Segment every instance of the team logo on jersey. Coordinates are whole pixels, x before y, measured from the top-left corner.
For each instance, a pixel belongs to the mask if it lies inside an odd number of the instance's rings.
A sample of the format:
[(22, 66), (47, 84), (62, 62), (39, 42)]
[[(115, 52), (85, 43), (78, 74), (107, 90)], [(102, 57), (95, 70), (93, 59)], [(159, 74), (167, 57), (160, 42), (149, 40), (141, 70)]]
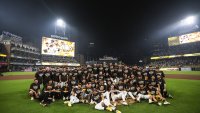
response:
[(43, 73), (40, 73), (39, 76), (42, 77), (43, 75)]
[(45, 76), (49, 77), (50, 75), (50, 73), (46, 73)]
[(33, 86), (33, 89), (36, 89), (34, 90), (38, 89), (38, 86)]

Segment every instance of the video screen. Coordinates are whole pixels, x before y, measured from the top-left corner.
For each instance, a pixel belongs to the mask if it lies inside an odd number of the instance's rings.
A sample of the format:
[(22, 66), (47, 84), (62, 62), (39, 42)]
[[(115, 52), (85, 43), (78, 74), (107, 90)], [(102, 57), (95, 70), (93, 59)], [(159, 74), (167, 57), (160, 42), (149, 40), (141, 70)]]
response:
[(200, 41), (200, 32), (196, 32), (192, 33), (186, 34), (180, 36), (170, 37), (168, 39), (168, 44), (169, 46), (173, 46), (182, 44), (195, 42)]
[(54, 55), (61, 56), (74, 57), (75, 55), (74, 56), (75, 52), (75, 42), (66, 41), (64, 40), (55, 39), (53, 38), (43, 37), (42, 40), (42, 48), (41, 53), (47, 55)]

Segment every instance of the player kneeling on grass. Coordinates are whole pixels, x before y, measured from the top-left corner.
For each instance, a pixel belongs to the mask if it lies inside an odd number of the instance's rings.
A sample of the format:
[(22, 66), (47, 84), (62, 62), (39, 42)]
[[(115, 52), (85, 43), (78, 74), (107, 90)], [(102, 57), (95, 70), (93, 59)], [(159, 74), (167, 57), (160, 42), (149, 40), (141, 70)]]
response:
[(39, 98), (40, 92), (40, 86), (37, 79), (34, 79), (34, 82), (30, 85), (29, 94), (31, 96), (31, 100), (34, 100), (35, 98)]
[(109, 100), (104, 98), (103, 94), (102, 96), (101, 94), (101, 98), (100, 102), (95, 105), (95, 109), (100, 110), (107, 110), (112, 112), (121, 113), (121, 111), (117, 110), (115, 106), (111, 104)]
[(167, 102), (165, 98), (163, 97), (162, 96), (159, 90), (156, 89), (158, 88), (153, 87), (152, 84), (149, 84), (148, 87), (148, 94), (152, 96), (153, 103), (154, 102), (158, 103), (159, 106), (163, 105), (162, 104), (160, 101), (164, 101), (164, 103), (163, 104), (166, 105), (171, 103)]

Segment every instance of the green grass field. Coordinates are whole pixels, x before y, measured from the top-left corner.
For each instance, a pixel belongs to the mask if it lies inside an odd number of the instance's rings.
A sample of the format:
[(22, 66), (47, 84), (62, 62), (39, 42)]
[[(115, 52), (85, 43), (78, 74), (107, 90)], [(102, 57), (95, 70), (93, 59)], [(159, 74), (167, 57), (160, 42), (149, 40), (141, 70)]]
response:
[(182, 75), (199, 75), (200, 77), (200, 71), (164, 71), (164, 72), (166, 75), (169, 74)]
[(31, 75), (32, 76), (36, 73), (34, 72), (3, 72), (5, 73), (1, 73), (5, 76), (11, 76), (24, 75)]
[[(38, 101), (31, 101), (27, 93), (28, 93), (28, 89), (30, 84), (33, 80), (1, 80), (0, 83), (0, 109), (2, 113), (89, 113), (87, 112), (94, 113), (110, 113), (107, 111), (99, 111), (95, 110), (93, 105), (81, 104), (77, 104), (71, 107), (68, 107), (64, 105), (62, 100), (58, 101), (55, 102), (48, 107), (44, 107), (40, 106)], [(169, 99), (172, 105), (164, 106), (150, 105), (146, 102), (138, 103), (127, 106), (121, 106), (117, 107), (123, 112), (121, 113), (144, 113), (142, 112), (149, 113), (199, 113), (200, 109), (199, 104), (200, 100), (199, 96), (200, 94), (199, 89), (200, 85), (200, 81), (194, 80), (187, 80), (171, 79), (167, 79), (168, 89), (170, 93), (174, 96), (174, 99)]]

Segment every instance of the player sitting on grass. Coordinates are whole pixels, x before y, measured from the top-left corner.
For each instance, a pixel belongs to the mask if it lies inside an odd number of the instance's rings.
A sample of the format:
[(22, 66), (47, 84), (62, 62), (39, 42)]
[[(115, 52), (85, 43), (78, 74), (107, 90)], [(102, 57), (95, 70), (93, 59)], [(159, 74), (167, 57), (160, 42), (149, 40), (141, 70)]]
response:
[(71, 92), (70, 101), (65, 101), (64, 104), (68, 104), (69, 108), (70, 106), (71, 108), (72, 104), (79, 103), (79, 98), (76, 96), (78, 96), (77, 93), (79, 90), (77, 86), (76, 85), (76, 89), (75, 87)]
[(154, 85), (150, 84), (148, 86), (148, 94), (152, 96), (153, 103), (154, 102), (158, 103), (159, 106), (163, 105), (162, 104), (160, 101), (165, 101), (162, 103), (165, 105), (170, 104), (169, 101), (168, 103), (164, 97), (163, 98), (160, 92), (158, 91), (160, 90), (156, 90), (158, 89), (152, 86)]
[(126, 99), (127, 92), (124, 90), (124, 87), (122, 83), (120, 81), (118, 85), (117, 84), (118, 89), (115, 89), (113, 84), (111, 87), (111, 97), (115, 107), (117, 105), (117, 101), (115, 100), (119, 99), (122, 99), (123, 102), (121, 103), (124, 105), (128, 105), (125, 99)]
[(52, 90), (53, 97), (53, 101), (55, 101), (55, 99), (61, 99), (62, 95), (61, 94), (62, 87), (61, 89), (61, 83), (57, 83), (56, 87), (55, 85), (53, 92)]
[(65, 86), (62, 87), (62, 94), (63, 100), (68, 100), (70, 96), (70, 93), (71, 91), (69, 86), (67, 82), (65, 85)]
[(35, 98), (39, 98), (40, 92), (40, 86), (37, 79), (34, 79), (34, 81), (30, 86), (29, 90), (29, 94), (31, 98), (31, 100), (34, 100)]
[(141, 99), (149, 100), (149, 103), (152, 103), (152, 97), (153, 96), (149, 95), (148, 96), (147, 89), (142, 83), (141, 86), (140, 84), (138, 88), (137, 86), (137, 89), (138, 93), (137, 100), (139, 103)]
[(128, 95), (135, 101), (136, 98), (135, 98), (137, 95), (137, 89), (136, 82), (135, 84), (133, 80), (130, 80), (128, 84), (127, 91), (128, 89)]
[(107, 110), (112, 112), (121, 113), (121, 111), (117, 110), (115, 106), (111, 104), (109, 100), (104, 98), (104, 97), (102, 94), (101, 97), (99, 101), (101, 101), (95, 105), (95, 109), (100, 110)]
[(97, 89), (93, 89), (92, 95), (91, 96), (91, 100), (90, 104), (96, 104), (100, 102), (101, 98), (101, 94)]
[(51, 85), (47, 85), (41, 97), (41, 103), (40, 104), (45, 107), (45, 106), (49, 105), (52, 101), (53, 100), (52, 95), (52, 86)]
[(86, 88), (87, 89), (83, 90), (83, 97), (82, 95), (83, 101), (81, 102), (86, 103), (90, 103), (92, 92), (92, 86), (90, 81), (86, 86)]
[(169, 95), (166, 88), (166, 86), (167, 88), (166, 83), (164, 79), (161, 74), (157, 73), (157, 80), (159, 87), (160, 92), (163, 97), (165, 98), (170, 97), (168, 98), (173, 98), (170, 94)]

